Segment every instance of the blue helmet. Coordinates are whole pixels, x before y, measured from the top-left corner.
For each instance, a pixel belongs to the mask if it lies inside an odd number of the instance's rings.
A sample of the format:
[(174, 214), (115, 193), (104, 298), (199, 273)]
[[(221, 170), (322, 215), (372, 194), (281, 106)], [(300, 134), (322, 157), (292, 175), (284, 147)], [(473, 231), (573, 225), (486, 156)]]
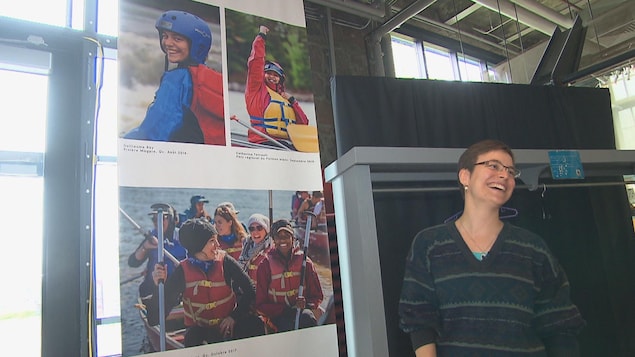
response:
[(197, 63), (204, 64), (212, 44), (212, 36), (211, 31), (206, 22), (197, 16), (183, 11), (171, 10), (162, 14), (157, 20), (155, 26), (159, 33), (160, 45), (165, 54), (165, 50), (161, 42), (161, 35), (164, 30), (175, 32), (187, 38), (190, 42), (190, 50), (189, 57)]
[(264, 67), (264, 72), (271, 71), (272, 71), (278, 74), (280, 78), (280, 84), (283, 84), (286, 78), (283, 68), (277, 63), (272, 61), (266, 61)]

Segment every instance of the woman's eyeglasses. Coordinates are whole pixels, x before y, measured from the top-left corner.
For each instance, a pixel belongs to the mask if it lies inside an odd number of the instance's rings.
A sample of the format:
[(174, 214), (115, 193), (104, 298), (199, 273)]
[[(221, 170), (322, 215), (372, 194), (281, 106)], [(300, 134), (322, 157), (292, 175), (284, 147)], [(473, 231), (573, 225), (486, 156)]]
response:
[(479, 165), (483, 165), (488, 168), (495, 171), (500, 172), (504, 171), (505, 169), (508, 173), (508, 174), (515, 178), (516, 178), (520, 177), (521, 173), (521, 171), (511, 166), (506, 166), (499, 161), (497, 160), (489, 160), (480, 162), (474, 164), (474, 166)]
[(257, 231), (255, 230), (260, 231), (265, 230), (263, 229), (265, 228), (259, 225), (255, 226), (249, 226), (248, 229), (250, 232)]

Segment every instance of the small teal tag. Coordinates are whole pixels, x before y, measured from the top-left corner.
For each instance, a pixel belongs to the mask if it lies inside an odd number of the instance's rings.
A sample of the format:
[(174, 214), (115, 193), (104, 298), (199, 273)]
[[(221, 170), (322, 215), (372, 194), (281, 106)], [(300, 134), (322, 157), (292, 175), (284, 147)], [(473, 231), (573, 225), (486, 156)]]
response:
[(584, 172), (578, 151), (568, 150), (558, 150), (554, 151), (549, 151), (550, 167), (553, 179), (584, 179)]

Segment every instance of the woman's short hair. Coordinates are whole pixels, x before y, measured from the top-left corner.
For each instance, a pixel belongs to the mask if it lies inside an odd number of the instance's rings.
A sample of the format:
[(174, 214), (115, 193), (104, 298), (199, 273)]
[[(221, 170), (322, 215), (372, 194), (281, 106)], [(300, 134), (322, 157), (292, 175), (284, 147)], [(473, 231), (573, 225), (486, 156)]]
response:
[(502, 141), (491, 139), (486, 139), (473, 144), (470, 146), (463, 152), (458, 161), (457, 178), (461, 194), (464, 198), (464, 187), (458, 179), (458, 174), (462, 169), (466, 169), (470, 172), (472, 172), (477, 159), (481, 155), (493, 151), (502, 151), (508, 154), (512, 159), (512, 164), (514, 161), (514, 156), (510, 147)]

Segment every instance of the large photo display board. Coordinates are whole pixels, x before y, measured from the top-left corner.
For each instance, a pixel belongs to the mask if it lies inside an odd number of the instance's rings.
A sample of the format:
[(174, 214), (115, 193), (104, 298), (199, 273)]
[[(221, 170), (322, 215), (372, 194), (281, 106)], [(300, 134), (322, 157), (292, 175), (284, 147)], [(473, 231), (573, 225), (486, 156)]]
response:
[(301, 0), (239, 1), (183, 1), (121, 0), (118, 43), (119, 87), (119, 226), (122, 355), (202, 356), (277, 356), (281, 355), (338, 356), (337, 335), (333, 305), (333, 289), (316, 124), (303, 4)]

